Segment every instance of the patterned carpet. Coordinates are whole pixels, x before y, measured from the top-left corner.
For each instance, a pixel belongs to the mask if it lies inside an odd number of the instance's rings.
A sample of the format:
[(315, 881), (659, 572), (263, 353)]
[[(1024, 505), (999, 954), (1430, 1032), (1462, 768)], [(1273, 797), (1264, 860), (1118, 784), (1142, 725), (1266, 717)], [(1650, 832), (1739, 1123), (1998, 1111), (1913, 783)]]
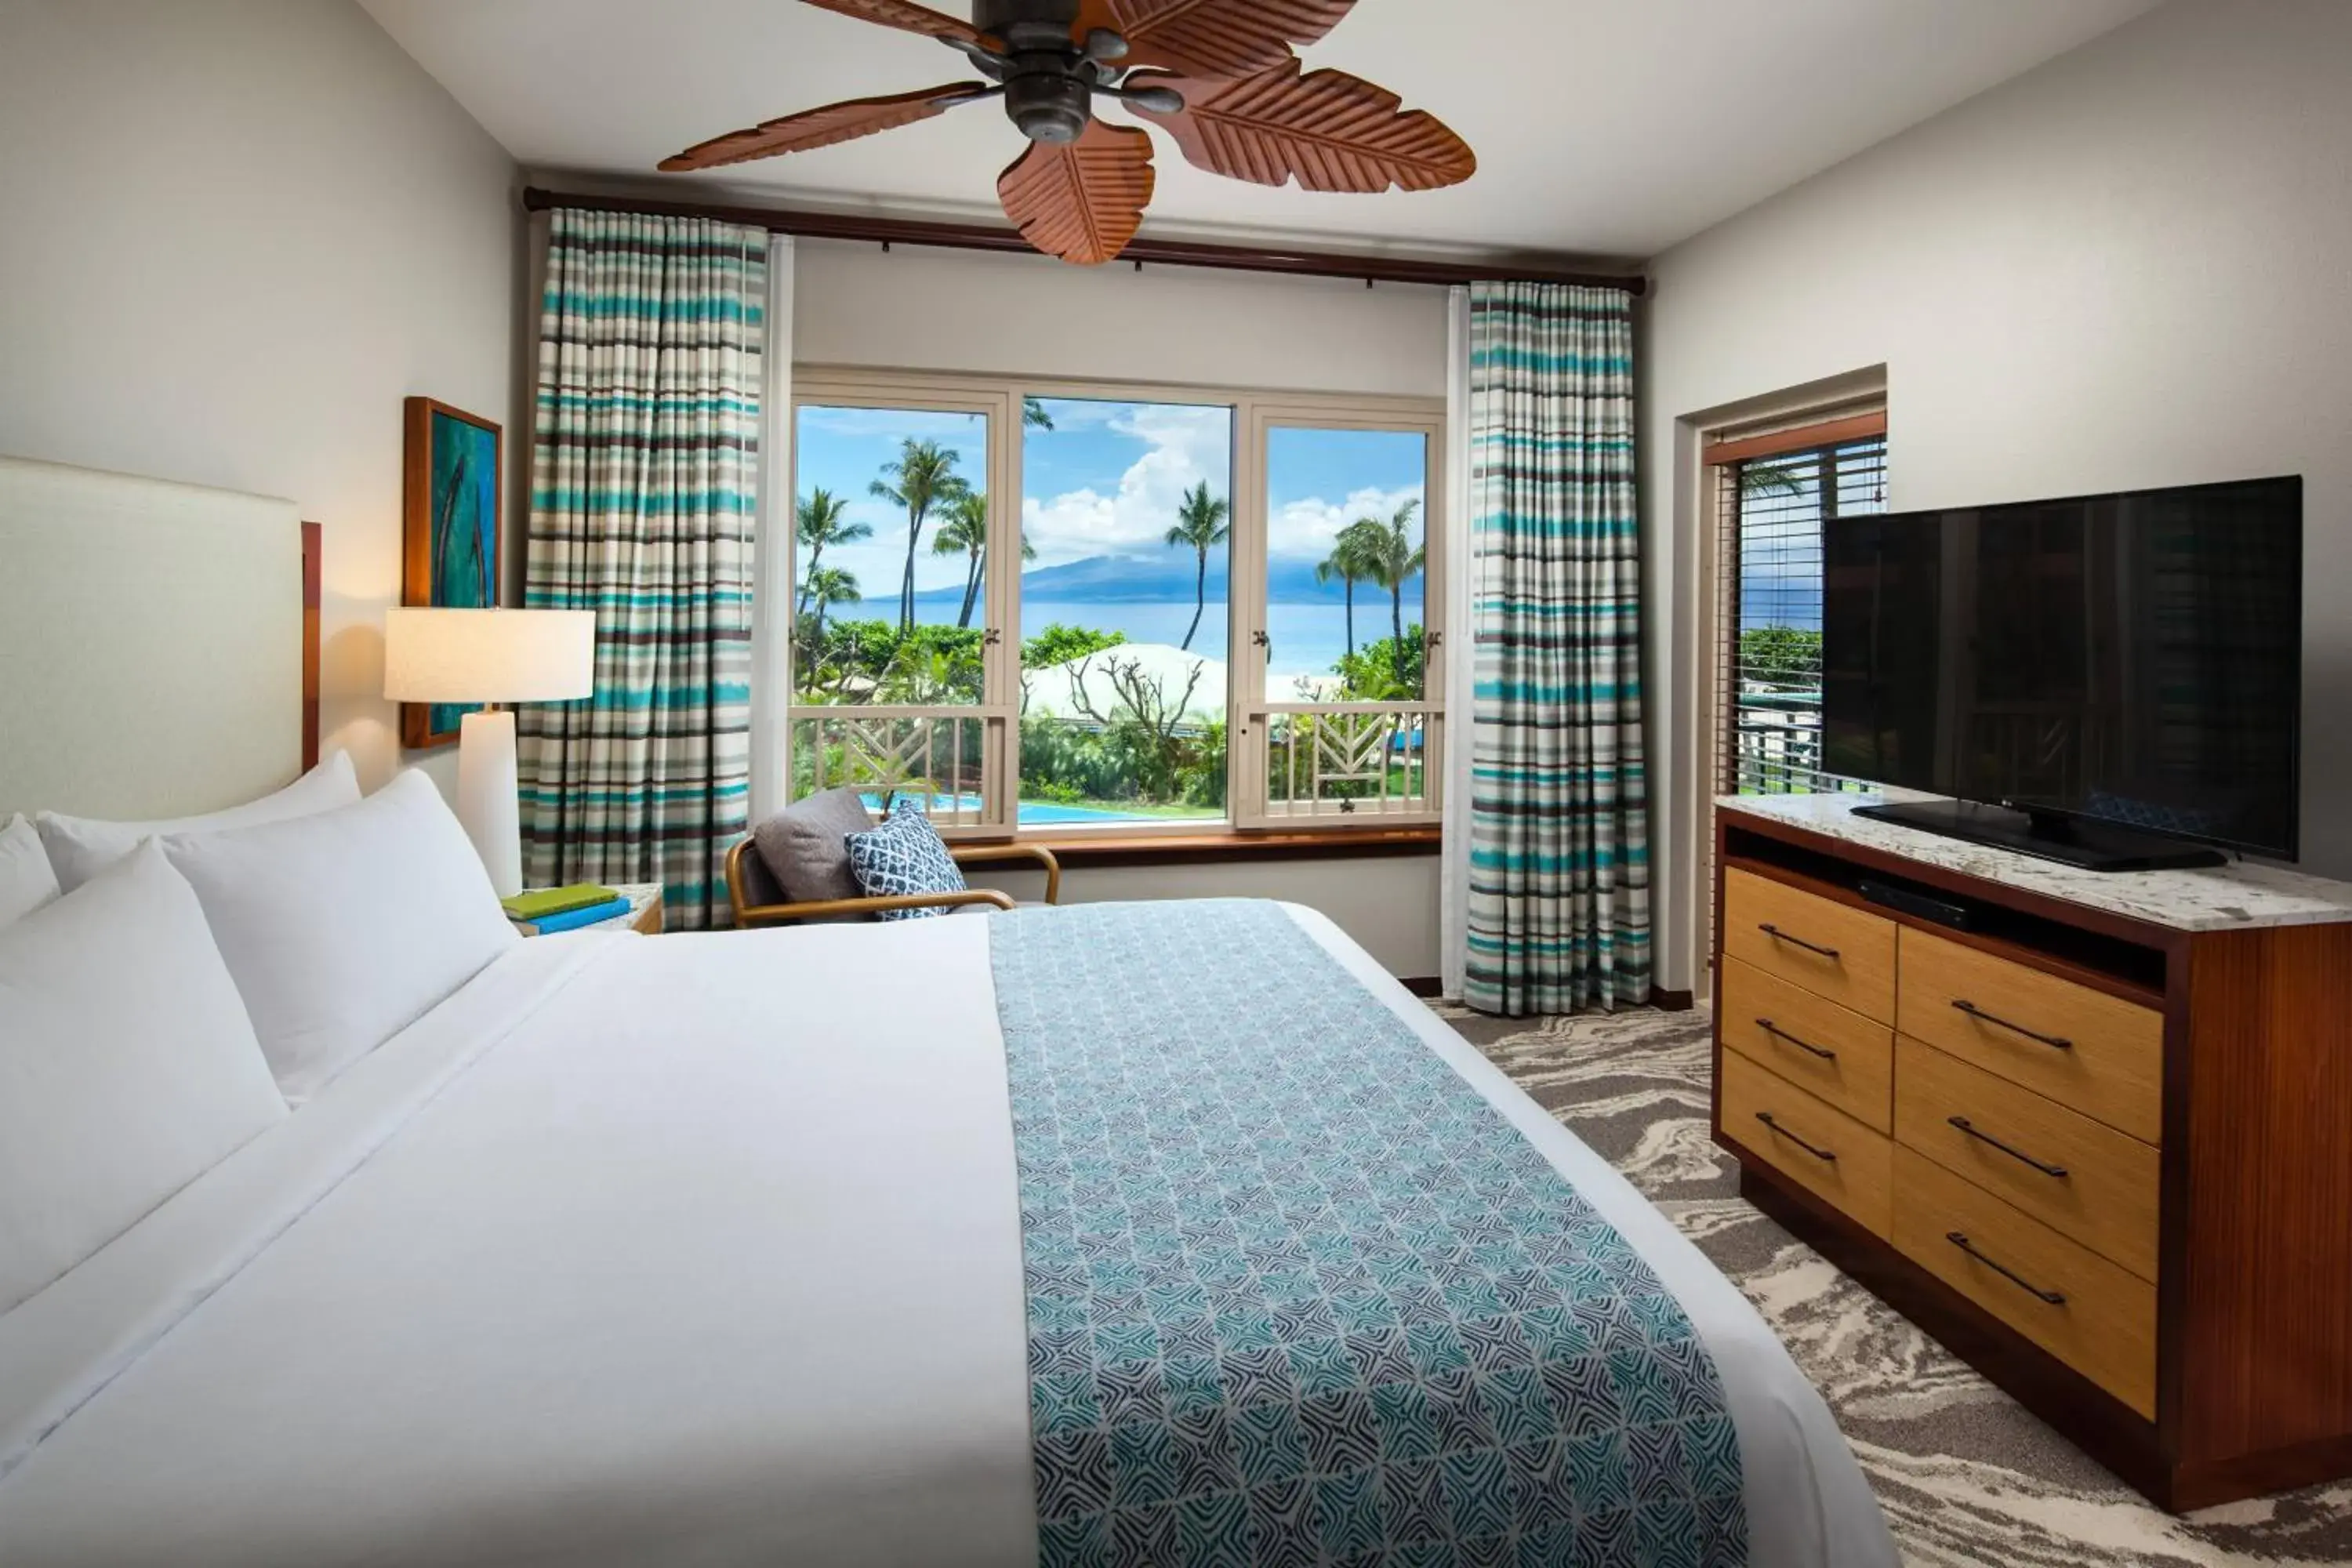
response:
[(1588, 1144), (1618, 1166), (1748, 1295), (1827, 1399), (1872, 1482), (1908, 1563), (2042, 1568), (2352, 1563), (2352, 1483), (2171, 1518), (2152, 1507), (1737, 1194), (1734, 1164), (1708, 1138), (1708, 1016), (1704, 1012), (1508, 1021), (1438, 1005), (1439, 1013)]

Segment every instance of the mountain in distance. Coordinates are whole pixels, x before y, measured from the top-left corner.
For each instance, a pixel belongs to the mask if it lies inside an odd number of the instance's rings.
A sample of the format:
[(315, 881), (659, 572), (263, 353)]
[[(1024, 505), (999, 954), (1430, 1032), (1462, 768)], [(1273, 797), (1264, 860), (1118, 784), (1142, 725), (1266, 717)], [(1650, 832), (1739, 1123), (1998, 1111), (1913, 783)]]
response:
[[(1027, 602), (1079, 605), (1192, 603), (1195, 596), (1198, 564), (1195, 556), (1171, 550), (1161, 555), (1146, 557), (1102, 556), (1024, 572), (1021, 595)], [(1343, 605), (1345, 593), (1339, 582), (1318, 583), (1313, 561), (1277, 559), (1269, 562), (1269, 602), (1286, 605)], [(1226, 562), (1212, 557), (1207, 576), (1207, 595), (1213, 605), (1227, 598), (1229, 576)], [(926, 605), (961, 605), (962, 588), (950, 587), (918, 594), (918, 603)], [(1372, 584), (1359, 584), (1355, 594), (1360, 607), (1386, 598)]]

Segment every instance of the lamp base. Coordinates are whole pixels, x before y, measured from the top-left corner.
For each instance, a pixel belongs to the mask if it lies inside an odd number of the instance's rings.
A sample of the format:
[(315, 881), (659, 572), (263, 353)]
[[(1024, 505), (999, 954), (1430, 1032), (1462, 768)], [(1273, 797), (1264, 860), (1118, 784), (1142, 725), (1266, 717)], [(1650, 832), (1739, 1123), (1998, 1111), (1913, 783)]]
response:
[(471, 711), (462, 715), (456, 813), (487, 868), (495, 892), (502, 900), (523, 891), (522, 862), (520, 837), (519, 776), (516, 721), (512, 710)]

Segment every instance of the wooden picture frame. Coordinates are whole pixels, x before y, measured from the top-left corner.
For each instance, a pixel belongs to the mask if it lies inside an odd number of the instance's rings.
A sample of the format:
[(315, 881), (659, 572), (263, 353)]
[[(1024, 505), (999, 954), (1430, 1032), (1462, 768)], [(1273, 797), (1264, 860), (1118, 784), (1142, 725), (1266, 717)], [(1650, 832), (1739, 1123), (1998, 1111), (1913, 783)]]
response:
[[(501, 425), (428, 397), (410, 396), (404, 403), (404, 607), (489, 608), (499, 604), (503, 576), (504, 453)], [(413, 751), (456, 742), (464, 705), (403, 703), (401, 714), (401, 744)]]

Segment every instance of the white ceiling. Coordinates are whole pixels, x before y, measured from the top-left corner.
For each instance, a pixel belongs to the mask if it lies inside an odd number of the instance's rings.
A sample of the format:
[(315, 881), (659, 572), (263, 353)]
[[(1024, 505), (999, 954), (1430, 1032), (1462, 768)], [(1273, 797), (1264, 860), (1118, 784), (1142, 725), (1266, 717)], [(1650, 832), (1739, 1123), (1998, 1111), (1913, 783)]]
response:
[[(1480, 153), (1478, 177), (1448, 192), (1364, 197), (1264, 189), (1197, 172), (1162, 137), (1150, 233), (1210, 234), (1242, 229), (1424, 249), (1537, 250), (1644, 258), (1869, 146), (2148, 10), (2159, 0), (1366, 0), (1307, 60), (1369, 76), (1449, 121)], [(716, 133), (824, 102), (971, 79), (969, 66), (944, 46), (783, 0), (362, 0), (377, 20), (529, 170), (640, 179), (664, 156)], [(995, 175), (1023, 150), (1018, 133), (991, 104), (855, 143), (709, 174), (660, 177), (678, 187), (731, 198), (961, 216), (992, 213)]]

